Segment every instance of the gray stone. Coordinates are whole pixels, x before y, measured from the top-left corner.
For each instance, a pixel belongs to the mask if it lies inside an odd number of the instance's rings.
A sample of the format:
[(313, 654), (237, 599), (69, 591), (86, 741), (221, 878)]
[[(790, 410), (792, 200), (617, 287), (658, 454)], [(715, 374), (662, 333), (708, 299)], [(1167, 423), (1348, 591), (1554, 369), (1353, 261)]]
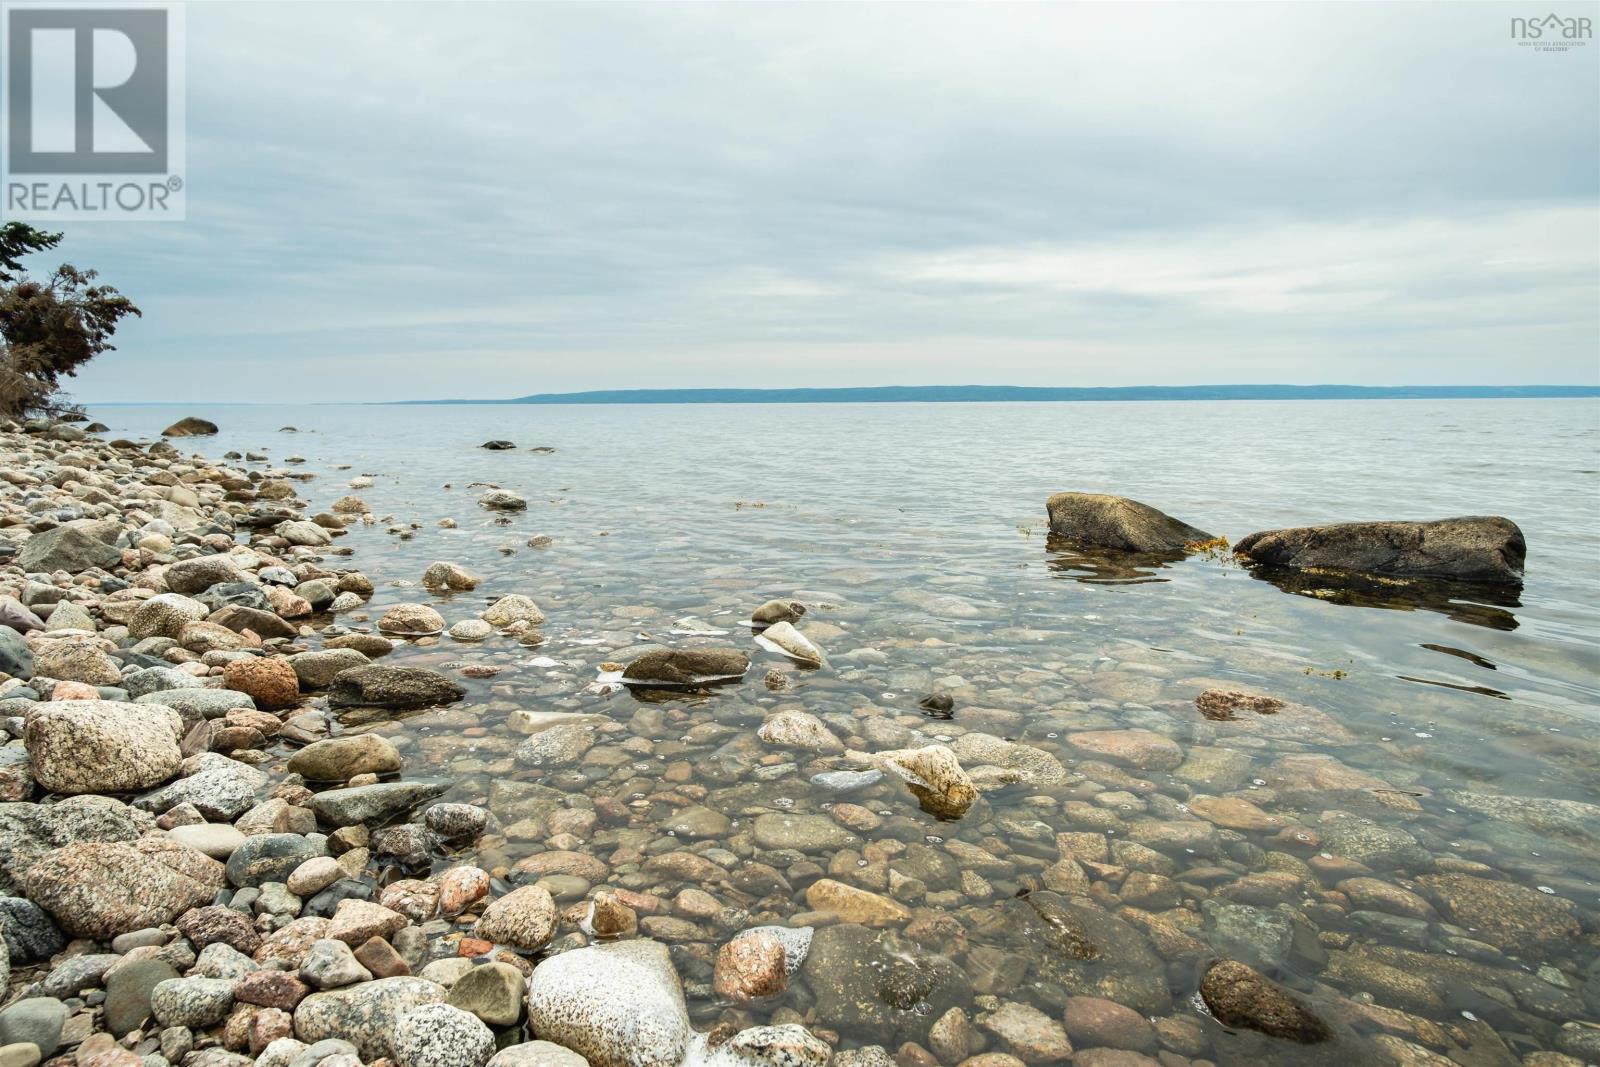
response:
[(41, 991), (46, 995), (62, 1000), (74, 996), (83, 990), (100, 988), (105, 974), (121, 957), (113, 953), (84, 953), (67, 959), (53, 969), (40, 984)]
[(753, 826), (755, 842), (760, 848), (772, 850), (793, 849), (804, 852), (829, 852), (859, 844), (861, 839), (829, 818), (821, 815), (767, 813), (757, 817)]
[(395, 1056), (392, 1037), (399, 1018), (413, 1008), (443, 1002), (447, 993), (441, 985), (414, 977), (395, 977), (372, 981), (337, 990), (312, 994), (299, 1003), (294, 1012), (294, 1026), (297, 1037), (304, 1041), (315, 1042), (332, 1037), (340, 1037), (354, 1044), (363, 1060)]
[(474, 1015), (447, 1004), (430, 1004), (414, 1008), (401, 1015), (395, 1027), (392, 1042), (395, 1059), (400, 1067), (484, 1067), (495, 1051), (494, 1033)]
[(315, 795), (309, 803), (321, 821), (336, 827), (365, 823), (383, 823), (443, 794), (449, 786), (448, 782), (421, 780), (412, 780), (330, 790)]
[(74, 526), (64, 526), (33, 535), (27, 540), (15, 561), (25, 572), (51, 572), (62, 570), (75, 574), (96, 567), (108, 569), (121, 565), (121, 551)]
[(232, 1008), (234, 980), (202, 977), (168, 979), (155, 986), (151, 994), (151, 1013), (164, 1026), (182, 1026), (195, 1029), (213, 1025), (225, 1019)]
[(342, 941), (331, 939), (322, 939), (314, 942), (301, 965), (299, 974), (302, 979), (319, 990), (335, 989), (371, 980), (373, 976), (355, 957), (349, 945)]
[(258, 886), (267, 881), (285, 881), (290, 873), (307, 859), (326, 854), (325, 846), (296, 834), (265, 834), (250, 836), (229, 856), (226, 868), (228, 881), (235, 886)]
[(366, 666), (370, 663), (367, 657), (355, 649), (344, 648), (307, 651), (289, 656), (288, 661), (293, 668), (303, 690), (314, 690), (326, 688), (343, 671)]
[(135, 1029), (141, 1028), (150, 1015), (152, 993), (157, 985), (179, 977), (177, 971), (166, 961), (159, 959), (143, 959), (129, 962), (118, 968), (107, 980), (104, 1021), (107, 1029), (114, 1035), (119, 1037)]
[(0, 1012), (0, 1045), (25, 1042), (37, 1045), (43, 1057), (51, 1057), (60, 1046), (62, 1031), (69, 1014), (66, 1005), (57, 999), (46, 997), (33, 997), (15, 1001)]

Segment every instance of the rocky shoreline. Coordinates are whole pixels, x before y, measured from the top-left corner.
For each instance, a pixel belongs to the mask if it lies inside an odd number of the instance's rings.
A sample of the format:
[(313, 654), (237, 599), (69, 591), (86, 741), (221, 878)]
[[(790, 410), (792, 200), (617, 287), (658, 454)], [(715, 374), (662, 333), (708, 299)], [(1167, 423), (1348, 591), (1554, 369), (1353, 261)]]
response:
[[(1087, 709), (1025, 743), (1021, 713), (930, 698), (922, 714), (813, 712), (786, 698), (787, 670), (764, 675), (768, 706), (719, 714), (715, 685), (752, 687), (749, 654), (708, 633), (595, 664), (597, 690), (633, 689), (632, 719), (561, 709), (560, 699), (473, 702), (476, 684), (537, 647), (545, 613), (528, 592), (508, 592), (472, 613), (460, 605), (480, 580), (454, 562), (369, 579), (336, 540), (348, 525), (382, 522), (354, 495), (309, 518), (296, 486), (310, 475), (255, 454), (212, 461), (163, 443), (103, 442), (63, 423), (0, 429), (0, 707), (9, 740), (0, 750), (0, 1067), (314, 1067), (577, 1067), (672, 1067), (677, 1064), (1001, 1067), (1062, 1061), (1098, 1067), (1293, 1062), (1574, 1066), (1600, 1057), (1596, 920), (1573, 886), (1528, 885), (1451, 842), (1410, 790), (1320, 751), (1341, 746), (1341, 725), (1321, 709), (1213, 687), (1181, 711), (1192, 729), (1180, 738)], [(1572, 801), (1460, 792), (1452, 808), (1591, 848), (1600, 809)], [(748, 605), (758, 645), (802, 670), (825, 669), (836, 627), (788, 600)], [(452, 774), (466, 742), (494, 784), (463, 797)], [(377, 586), (416, 581), (424, 597), (368, 611)], [(518, 494), (491, 486), (477, 504), (496, 513), (527, 508)], [(401, 718), (436, 729), (421, 736), (391, 729)], [(435, 651), (485, 649), (454, 666)]]

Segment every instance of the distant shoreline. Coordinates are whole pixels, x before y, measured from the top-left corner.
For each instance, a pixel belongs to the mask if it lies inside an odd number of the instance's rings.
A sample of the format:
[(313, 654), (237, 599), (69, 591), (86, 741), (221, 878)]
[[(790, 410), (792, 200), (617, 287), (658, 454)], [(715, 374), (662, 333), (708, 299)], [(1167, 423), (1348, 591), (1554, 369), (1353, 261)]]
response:
[(1107, 401), (1418, 399), (1600, 398), (1600, 386), (1562, 385), (1490, 386), (1218, 385), (1189, 386), (1059, 387), (976, 386), (903, 386), (773, 389), (737, 388), (608, 390), (538, 394), (506, 399), (455, 399), (392, 401), (387, 403), (412, 405), (511, 404), (570, 405), (591, 404), (928, 403)]

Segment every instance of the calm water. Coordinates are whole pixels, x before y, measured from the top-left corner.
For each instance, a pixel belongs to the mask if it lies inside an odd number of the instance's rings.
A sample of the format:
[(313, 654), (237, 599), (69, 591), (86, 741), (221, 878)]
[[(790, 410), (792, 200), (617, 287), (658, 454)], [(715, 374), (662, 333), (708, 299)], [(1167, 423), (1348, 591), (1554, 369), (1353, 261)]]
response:
[[(823, 812), (840, 798), (889, 814), (881, 839), (967, 839), (1009, 860), (989, 877), (993, 894), (929, 885), (930, 900), (962, 916), (969, 941), (1029, 957), (1041, 950), (1008, 935), (1005, 910), (1037, 872), (1039, 848), (1025, 839), (1039, 819), (1049, 832), (1101, 828), (1083, 821), (1083, 801), (1125, 821), (1191, 819), (1184, 808), (1191, 789), (1164, 770), (1118, 783), (1102, 763), (1077, 772), (1077, 729), (1150, 728), (1184, 745), (1232, 748), (1250, 760), (1234, 789), (1271, 812), (1310, 827), (1327, 808), (1358, 810), (1383, 826), (1401, 826), (1435, 857), (1484, 864), (1499, 876), (1573, 901), (1592, 917), (1600, 892), (1597, 841), (1479, 816), (1444, 795), (1454, 791), (1600, 802), (1600, 401), (1260, 402), (999, 405), (101, 407), (90, 414), (121, 434), (149, 437), (180, 414), (204, 415), (223, 426), (206, 454), (266, 449), (275, 467), (294, 454), (317, 476), (300, 489), (318, 511), (361, 473), (375, 480), (357, 492), (381, 518), (340, 540), (380, 586), (373, 605), (432, 599), (451, 623), (499, 596), (530, 594), (550, 617), (537, 652), (498, 636), (480, 645), (403, 649), (395, 657), (420, 664), (482, 662), (506, 669), (477, 683), (467, 708), (389, 726), (458, 781), (453, 797), (502, 802), (495, 780), (542, 780), (509, 760), (518, 739), (501, 726), (511, 707), (598, 711), (625, 725), (629, 761), (586, 763), (547, 780), (575, 793), (610, 793), (634, 803), (645, 829), (700, 801), (737, 819), (727, 847), (746, 859), (748, 818), (766, 811)], [(1528, 538), (1527, 584), (1500, 604), (1479, 599), (1396, 602), (1387, 608), (1289, 592), (1215, 557), (1132, 571), (1046, 544), (1045, 497), (1062, 489), (1126, 494), (1232, 540), (1275, 525), (1497, 513), (1515, 519)], [(847, 798), (829, 796), (807, 782), (817, 770), (850, 764), (796, 756), (797, 767), (760, 766), (774, 751), (750, 740), (763, 713), (798, 706), (827, 720), (852, 745), (957, 736), (965, 708), (998, 710), (974, 722), (1057, 755), (1074, 775), (1068, 785), (998, 794), (955, 825), (929, 818), (891, 781)], [(1352, 926), (1313, 908), (1319, 887), (1262, 905), (1308, 914), (1336, 959), (1278, 961), (1279, 976), (1325, 995), (1330, 990), (1464, 1027), (1461, 1044), (1484, 1063), (1516, 1062), (1515, 1055), (1550, 1046), (1561, 1022), (1595, 1018), (1595, 950), (1579, 938), (1531, 960), (1507, 956), (1482, 962), (1522, 979), (1542, 963), (1559, 970), (1548, 1005), (1532, 993), (1472, 1000), (1514, 1057), (1496, 1060), (1464, 1021), (1454, 985), (1406, 1000), (1352, 963), (1396, 950), (1454, 954), (1412, 932)], [(645, 704), (626, 694), (585, 693), (600, 662), (628, 658), (630, 644), (689, 640), (675, 630), (718, 627), (757, 665), (743, 685), (705, 699)], [(1194, 712), (1203, 689), (1247, 687), (1319, 709), (1349, 732), (1335, 742), (1314, 736), (1219, 732)], [(756, 647), (736, 623), (768, 596), (794, 596), (814, 605), (807, 618), (831, 666), (802, 673)], [(1305, 752), (1331, 754), (1409, 798), (1403, 805), (1352, 806), (1351, 798), (1287, 784), (1277, 760)], [(1258, 831), (1224, 832), (1221, 856), (1176, 858), (1234, 875), (1304, 867)], [(418, 578), (431, 560), (456, 561), (486, 577), (448, 602), (388, 582)], [(1168, 959), (1168, 1005), (1147, 1015), (1192, 1015), (1193, 978), (1180, 962)], [(517, 490), (530, 500), (507, 522), (474, 506), (482, 482)], [(802, 900), (720, 896), (771, 922), (806, 909)], [(706, 968), (680, 958), (694, 1009), (715, 1018)], [(921, 717), (915, 701), (934, 688), (954, 695), (958, 712), (948, 723)], [(490, 839), (480, 862), (513, 861), (538, 852), (540, 842)], [(700, 745), (678, 739), (701, 722), (737, 726), (736, 740), (711, 730)], [(1006, 995), (1052, 1009), (1049, 979)], [(705, 772), (685, 786), (662, 773), (685, 758)], [(1211, 1026), (1207, 1055), (1227, 1060), (1233, 1039)], [(620, 843), (601, 830), (583, 847), (607, 857)], [(793, 688), (767, 692), (766, 669), (788, 670)], [(809, 1007), (802, 990), (755, 1011)], [(517, 442), (517, 451), (475, 447), (491, 437)]]

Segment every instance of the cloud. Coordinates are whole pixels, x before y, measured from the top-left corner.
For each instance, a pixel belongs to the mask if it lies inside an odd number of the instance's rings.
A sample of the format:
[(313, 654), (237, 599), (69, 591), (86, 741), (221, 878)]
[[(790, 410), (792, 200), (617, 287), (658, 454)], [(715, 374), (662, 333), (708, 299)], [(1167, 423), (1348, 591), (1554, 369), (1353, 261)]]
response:
[(65, 253), (135, 296), (147, 312), (80, 380), (85, 399), (375, 399), (652, 385), (1011, 381), (1023, 384), (1113, 384), (1219, 380), (1475, 382), (1600, 380), (1600, 122), (1600, 46), (1552, 55), (1515, 48), (1506, 29), (1515, 5), (387, 5), (191, 4), (188, 76), (190, 217), (186, 224), (69, 226)]

